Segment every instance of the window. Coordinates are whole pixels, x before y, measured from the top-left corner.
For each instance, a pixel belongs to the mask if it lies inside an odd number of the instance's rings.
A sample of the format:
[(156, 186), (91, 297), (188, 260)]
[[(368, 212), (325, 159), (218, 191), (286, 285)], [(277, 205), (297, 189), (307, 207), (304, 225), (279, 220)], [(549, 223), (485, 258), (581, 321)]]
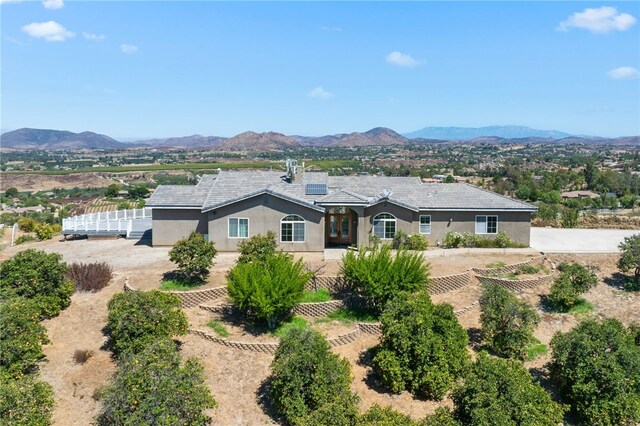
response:
[(496, 234), (498, 226), (498, 216), (476, 216), (476, 220), (475, 231), (476, 234)]
[(228, 238), (249, 238), (249, 218), (228, 218)]
[(281, 242), (305, 242), (305, 220), (301, 216), (297, 215), (288, 215), (281, 220)]
[(393, 239), (396, 231), (396, 218), (392, 215), (388, 213), (381, 213), (374, 217), (373, 222), (373, 234), (377, 236), (382, 239)]
[(431, 232), (431, 216), (429, 215), (422, 215), (420, 216), (419, 233), (422, 234), (430, 234)]

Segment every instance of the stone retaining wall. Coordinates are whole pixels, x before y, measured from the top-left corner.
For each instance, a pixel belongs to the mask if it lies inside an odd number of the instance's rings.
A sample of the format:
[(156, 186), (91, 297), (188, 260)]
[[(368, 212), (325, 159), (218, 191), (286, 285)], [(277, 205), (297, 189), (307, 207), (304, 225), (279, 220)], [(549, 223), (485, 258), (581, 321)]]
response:
[(343, 277), (339, 276), (315, 276), (305, 284), (305, 290), (313, 291), (317, 291), (319, 289), (324, 289), (328, 290), (332, 294), (337, 294), (343, 292), (347, 289), (347, 285)]
[(357, 323), (359, 329), (364, 333), (376, 335), (380, 335), (382, 334), (381, 327), (381, 323), (365, 323), (359, 322), (361, 323)]
[(543, 266), (545, 261), (545, 256), (537, 256), (526, 261), (518, 263), (507, 265), (501, 268), (472, 268), (473, 272), (479, 275), (496, 274), (507, 273), (515, 271), (518, 267), (526, 265), (534, 265)]
[(320, 317), (325, 316), (332, 312), (345, 307), (346, 306), (344, 300), (332, 300), (325, 302), (317, 302), (301, 303), (296, 306), (292, 310), (294, 314), (306, 316), (311, 317)]
[(188, 308), (199, 306), (201, 303), (227, 297), (227, 287), (225, 286), (215, 288), (187, 291), (169, 291), (169, 293), (177, 295), (181, 299), (183, 307)]
[(552, 280), (552, 275), (541, 276), (532, 279), (520, 280), (512, 280), (494, 277), (479, 276), (479, 275), (475, 277), (482, 283), (487, 283), (496, 284), (506, 288), (513, 291), (521, 291), (533, 288), (543, 284), (547, 284)]
[(273, 354), (276, 350), (279, 344), (274, 342), (241, 342), (233, 341), (218, 337), (206, 331), (189, 329), (189, 333), (200, 336), (205, 339), (224, 346), (240, 350)]
[(461, 274), (452, 275), (436, 277), (431, 278), (428, 288), (429, 294), (441, 294), (460, 289), (467, 285), (471, 282), (472, 275), (469, 270)]

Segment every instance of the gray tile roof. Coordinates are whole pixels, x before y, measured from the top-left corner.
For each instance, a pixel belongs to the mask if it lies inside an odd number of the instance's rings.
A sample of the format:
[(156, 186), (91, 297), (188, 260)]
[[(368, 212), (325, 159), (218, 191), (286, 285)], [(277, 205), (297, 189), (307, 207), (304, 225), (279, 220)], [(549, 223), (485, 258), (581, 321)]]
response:
[[(287, 183), (282, 172), (244, 172), (222, 171), (217, 176), (205, 175), (197, 186), (160, 186), (146, 204), (150, 207), (172, 206), (200, 206), (204, 212), (264, 193), (268, 193), (322, 211), (321, 205), (351, 204), (370, 205), (386, 200), (412, 210), (476, 210), (480, 211), (503, 210), (535, 211), (535, 206), (467, 184), (424, 183), (417, 177), (334, 176), (329, 176), (325, 173), (305, 173), (301, 182)], [(328, 187), (328, 195), (305, 195), (305, 187), (306, 183), (326, 183)]]

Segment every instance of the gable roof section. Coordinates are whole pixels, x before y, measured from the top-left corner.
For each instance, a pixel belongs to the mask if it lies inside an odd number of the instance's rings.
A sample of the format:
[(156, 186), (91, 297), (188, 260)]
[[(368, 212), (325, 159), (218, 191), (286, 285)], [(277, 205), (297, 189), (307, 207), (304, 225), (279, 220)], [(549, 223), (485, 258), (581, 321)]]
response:
[(201, 208), (208, 195), (210, 188), (190, 185), (160, 185), (147, 201), (144, 205), (148, 207), (161, 208), (163, 207), (168, 208), (176, 207), (185, 208)]
[(344, 189), (339, 189), (334, 191), (315, 200), (316, 204), (323, 205), (363, 205), (365, 206), (370, 204), (373, 198), (369, 197), (366, 197), (348, 190)]

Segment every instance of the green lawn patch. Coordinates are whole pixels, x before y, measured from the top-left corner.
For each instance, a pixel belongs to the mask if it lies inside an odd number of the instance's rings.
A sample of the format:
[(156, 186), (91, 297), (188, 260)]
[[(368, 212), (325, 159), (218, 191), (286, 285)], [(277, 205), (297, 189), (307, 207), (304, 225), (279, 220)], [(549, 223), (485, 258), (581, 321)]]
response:
[(326, 318), (330, 320), (337, 320), (341, 322), (346, 324), (350, 324), (354, 322), (378, 322), (379, 318), (376, 314), (368, 310), (364, 309), (353, 309), (341, 308), (328, 314)]
[(307, 321), (303, 318), (299, 316), (294, 316), (288, 321), (283, 323), (277, 328), (271, 332), (271, 334), (278, 337), (282, 337), (287, 334), (288, 331), (292, 329), (307, 329), (308, 325)]
[(568, 313), (576, 315), (585, 314), (592, 312), (594, 310), (594, 306), (589, 302), (584, 299), (579, 299), (576, 304), (575, 304), (569, 309)]
[(225, 326), (220, 322), (215, 320), (212, 320), (207, 323), (207, 326), (211, 328), (221, 337), (228, 337), (229, 333)]
[(527, 348), (527, 361), (533, 361), (539, 356), (546, 354), (548, 351), (547, 346), (543, 344), (537, 339), (534, 337)]
[(326, 302), (332, 300), (332, 298), (328, 290), (324, 289), (319, 289), (316, 291), (312, 291), (306, 290), (300, 303), (321, 302)]
[(160, 290), (175, 291), (185, 291), (192, 290), (201, 284), (194, 284), (177, 280), (163, 280), (160, 285)]

